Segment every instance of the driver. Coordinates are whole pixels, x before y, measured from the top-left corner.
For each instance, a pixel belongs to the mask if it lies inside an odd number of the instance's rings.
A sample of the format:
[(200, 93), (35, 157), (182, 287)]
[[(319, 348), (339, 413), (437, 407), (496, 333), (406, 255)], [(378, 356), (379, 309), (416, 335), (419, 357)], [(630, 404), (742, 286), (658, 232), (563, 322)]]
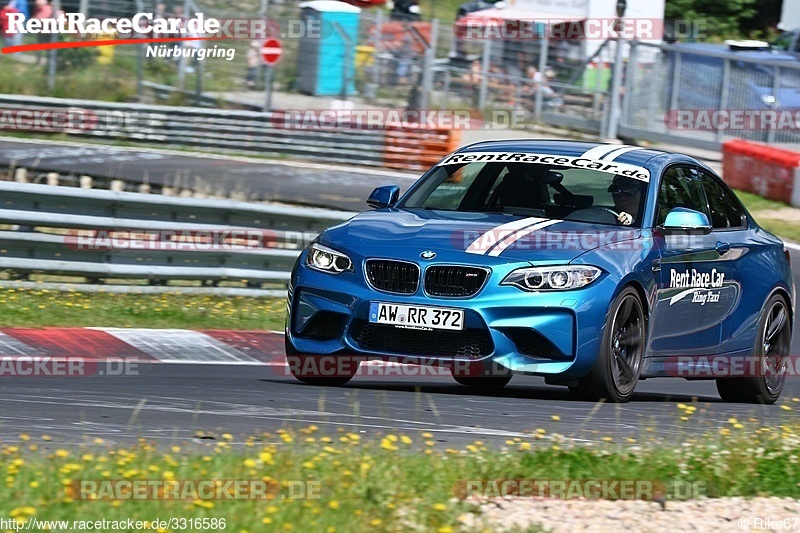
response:
[(616, 175), (608, 189), (612, 196), (614, 201), (615, 209), (618, 213), (617, 220), (619, 224), (628, 226), (634, 223), (639, 215), (642, 192), (645, 184), (641, 181), (623, 176)]

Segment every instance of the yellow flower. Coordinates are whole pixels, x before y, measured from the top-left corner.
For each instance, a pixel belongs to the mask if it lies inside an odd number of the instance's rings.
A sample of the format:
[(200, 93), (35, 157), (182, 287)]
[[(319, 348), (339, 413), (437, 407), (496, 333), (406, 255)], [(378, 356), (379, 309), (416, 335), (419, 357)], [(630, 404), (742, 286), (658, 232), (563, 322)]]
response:
[(423, 432), (422, 435), (422, 437), (426, 439), (430, 439), (433, 438), (433, 434), (429, 432)]
[(21, 434), (19, 437), (21, 441), (26, 441), (30, 440), (30, 436), (27, 434)]
[(338, 509), (340, 505), (338, 505), (340, 504), (336, 501), (333, 500), (329, 502), (329, 508), (332, 509)]
[(735, 418), (732, 417), (728, 419), (728, 423), (733, 425), (734, 424), (738, 423), (738, 420)]
[(446, 504), (442, 503), (437, 503), (433, 505), (433, 509), (437, 511), (445, 511), (447, 508)]
[(392, 442), (396, 442), (398, 440), (397, 436), (393, 434), (390, 434), (385, 438)]
[(685, 410), (687, 407), (687, 405), (683, 403), (678, 403), (677, 406), (677, 408), (681, 410)]
[(789, 406), (784, 404), (780, 406), (781, 409), (786, 411), (790, 411), (793, 409)]
[(223, 435), (222, 433), (222, 438), (227, 441), (229, 441), (233, 440), (233, 436), (229, 433), (224, 433)]
[(50, 441), (53, 439), (48, 435), (42, 435), (41, 438), (44, 441)]
[(69, 452), (65, 450), (61, 449), (57, 449), (55, 453), (57, 457), (61, 458), (65, 458), (69, 456)]
[(519, 449), (523, 451), (526, 451), (531, 449), (531, 444), (527, 442), (524, 442), (520, 444)]
[(249, 459), (245, 459), (244, 464), (247, 467), (252, 468), (256, 466), (256, 463), (254, 459), (248, 458)]
[(193, 503), (195, 506), (202, 507), (207, 509), (211, 509), (215, 506), (213, 502), (205, 500), (194, 500)]
[(369, 524), (376, 527), (381, 525), (382, 524), (382, 520), (380, 519), (373, 519)]
[(400, 437), (401, 442), (407, 445), (413, 444), (412, 443), (412, 439), (409, 437), (405, 435), (404, 435)]
[(270, 518), (268, 517), (266, 517), (262, 519), (262, 522), (265, 524), (270, 524), (274, 521)]
[(259, 459), (262, 461), (266, 463), (271, 463), (273, 457), (271, 453), (267, 451), (262, 451), (259, 455)]
[(311, 469), (315, 468), (315, 464), (314, 463), (310, 461), (307, 461), (301, 464), (305, 468)]
[(388, 451), (393, 451), (398, 449), (398, 447), (394, 445), (390, 439), (388, 438), (383, 438), (381, 441), (381, 448), (382, 448)]
[(561, 417), (558, 415), (552, 415), (551, 418), (554, 421), (560, 421)]
[(452, 527), (448, 526), (443, 526), (437, 529), (437, 533), (452, 533), (453, 531)]
[(38, 488), (40, 485), (38, 481), (33, 481), (31, 482), (30, 483), (30, 487), (33, 488)]

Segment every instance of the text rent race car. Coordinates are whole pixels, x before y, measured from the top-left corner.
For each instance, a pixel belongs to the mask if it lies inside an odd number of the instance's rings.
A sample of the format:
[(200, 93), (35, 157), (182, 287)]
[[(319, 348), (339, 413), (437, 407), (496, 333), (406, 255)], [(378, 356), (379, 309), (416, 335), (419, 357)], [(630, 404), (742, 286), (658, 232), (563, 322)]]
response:
[(758, 226), (728, 187), (707, 166), (687, 156), (636, 147), (579, 142), (530, 140), (475, 143), (450, 155), (422, 176), (400, 199), (398, 186), (379, 187), (367, 201), (374, 209), (326, 230), (302, 253), (291, 276), (285, 344), (292, 374), (305, 383), (344, 384), (355, 374), (358, 364), (319, 366), (319, 358), (363, 358), (448, 365), (458, 383), (479, 388), (502, 387), (514, 373), (545, 376), (547, 383), (567, 385), (578, 397), (627, 401), (640, 378), (663, 376), (716, 380), (720, 395), (728, 401), (774, 402), (782, 391), (794, 313), (794, 290), (788, 255), (779, 239)]

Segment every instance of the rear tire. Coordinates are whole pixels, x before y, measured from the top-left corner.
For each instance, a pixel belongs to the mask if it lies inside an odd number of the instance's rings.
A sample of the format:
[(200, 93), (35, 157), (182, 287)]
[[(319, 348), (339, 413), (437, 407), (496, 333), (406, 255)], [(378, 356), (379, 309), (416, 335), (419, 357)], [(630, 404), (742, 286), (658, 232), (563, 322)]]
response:
[(588, 375), (578, 380), (578, 385), (568, 387), (577, 399), (593, 401), (604, 400), (620, 403), (627, 402), (633, 394), (641, 371), (641, 365), (646, 344), (646, 322), (644, 309), (637, 291), (631, 287), (625, 287), (613, 302), (606, 317), (600, 349), (595, 365)]
[(785, 382), (786, 370), (785, 357), (789, 354), (792, 330), (789, 308), (784, 298), (779, 295), (773, 295), (766, 303), (760, 317), (755, 344), (753, 350), (753, 356), (760, 358), (756, 376), (716, 379), (716, 385), (721, 398), (726, 402), (772, 404), (776, 402), (782, 391)]
[[(334, 387), (344, 385), (350, 381), (355, 375), (358, 369), (358, 365), (351, 364), (345, 375), (338, 374), (334, 376), (323, 375), (319, 371), (319, 365), (310, 360), (321, 357), (336, 357), (332, 355), (324, 356), (314, 356), (298, 352), (286, 336), (285, 341), (285, 349), (287, 360), (291, 374), (298, 380), (308, 385)], [(341, 370), (337, 365), (337, 371)]]

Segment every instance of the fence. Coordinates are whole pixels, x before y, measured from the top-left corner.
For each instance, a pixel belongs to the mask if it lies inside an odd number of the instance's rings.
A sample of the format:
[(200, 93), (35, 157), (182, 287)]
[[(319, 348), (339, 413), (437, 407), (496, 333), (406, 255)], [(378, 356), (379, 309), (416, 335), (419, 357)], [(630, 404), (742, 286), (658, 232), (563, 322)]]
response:
[(105, 279), (123, 279), (146, 280), (152, 285), (163, 285), (172, 280), (197, 281), (214, 286), (227, 281), (253, 288), (286, 286), (289, 273), (302, 248), (326, 227), (350, 218), (355, 213), (317, 209), (285, 207), (221, 200), (206, 200), (23, 183), (0, 182), (0, 223), (13, 229), (0, 230), (0, 271), (8, 271), (16, 280), (36, 273), (54, 276), (76, 276), (95, 283)]
[(779, 120), (772, 122), (770, 117), (779, 117), (782, 110), (794, 113), (800, 106), (800, 63), (783, 60), (749, 56), (741, 52), (721, 52), (680, 45), (656, 45), (633, 42), (627, 69), (620, 134), (633, 138), (668, 142), (718, 150), (725, 141), (734, 138), (791, 146), (800, 142), (799, 125), (795, 119), (782, 127)]
[[(331, 26), (323, 26), (320, 35), (310, 35), (299, 2), (243, 1), (233, 8), (212, 0), (183, 0), (169, 9), (191, 14), (200, 12), (223, 20), (267, 20), (267, 33), (282, 36), (284, 58), (274, 69), (272, 99), (275, 109), (328, 109), (334, 100), (349, 100), (358, 108), (405, 109), (470, 109), (485, 116), (496, 110), (520, 112), (524, 118), (506, 127), (524, 128), (532, 122), (587, 131), (603, 138), (615, 133), (627, 138), (665, 142), (717, 150), (729, 138), (736, 137), (792, 147), (800, 141), (797, 122), (789, 128), (772, 127), (738, 128), (716, 124), (685, 127), (679, 120), (692, 113), (781, 111), (800, 108), (800, 63), (739, 52), (719, 52), (710, 47), (657, 45), (633, 42), (621, 44), (622, 55), (628, 59), (615, 95), (612, 70), (617, 54), (617, 41), (609, 38), (590, 61), (584, 61), (586, 42), (548, 39), (508, 40), (470, 40), (458, 38), (450, 22), (390, 20), (385, 9), (364, 9), (357, 25), (344, 40)], [(236, 52), (230, 60), (220, 58), (195, 62), (148, 56), (145, 46), (106, 47), (97, 58), (138, 80), (138, 95), (117, 94), (118, 98), (137, 97), (140, 102), (156, 97), (160, 103), (208, 105), (222, 104), (254, 109), (264, 108), (266, 74), (256, 51), (260, 40), (256, 39), (226, 39), (207, 45)], [(156, 0), (83, 0), (91, 16), (129, 16), (135, 11), (157, 12)], [(319, 74), (340, 80), (338, 91), (317, 91), (309, 80), (320, 71), (313, 45), (331, 55), (329, 38), (346, 51)], [(63, 76), (81, 76), (81, 70), (73, 68)], [(250, 120), (242, 115), (232, 115), (231, 120)], [(611, 103), (622, 101), (620, 113)], [(60, 51), (52, 56), (61, 58), (68, 51)]]

